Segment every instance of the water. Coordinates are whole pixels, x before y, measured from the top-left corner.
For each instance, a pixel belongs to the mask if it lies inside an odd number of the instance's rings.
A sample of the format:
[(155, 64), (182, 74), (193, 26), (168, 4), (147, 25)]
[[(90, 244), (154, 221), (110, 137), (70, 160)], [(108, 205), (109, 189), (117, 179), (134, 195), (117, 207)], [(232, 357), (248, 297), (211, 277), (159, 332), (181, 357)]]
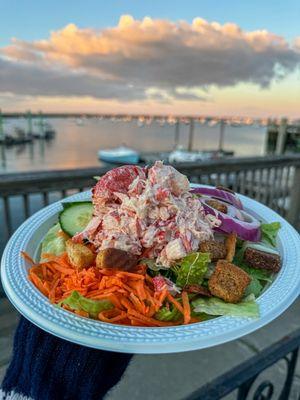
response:
[[(101, 148), (109, 148), (118, 146), (122, 143), (141, 151), (167, 151), (173, 149), (174, 143), (175, 126), (166, 125), (160, 126), (156, 121), (147, 126), (139, 127), (136, 121), (127, 122), (92, 119), (85, 119), (83, 125), (78, 126), (72, 118), (58, 118), (49, 120), (57, 132), (56, 138), (51, 141), (36, 140), (33, 144), (28, 144), (20, 146), (14, 146), (0, 151), (0, 172), (8, 172), (74, 168), (89, 167), (101, 165), (97, 157), (97, 151)], [(257, 156), (263, 154), (265, 135), (265, 128), (247, 127), (234, 127), (226, 126), (225, 131), (224, 150), (233, 150), (236, 156)], [(195, 123), (194, 138), (194, 150), (213, 150), (218, 148), (220, 126), (210, 127)], [(25, 120), (6, 119), (4, 126), (5, 132), (10, 132), (14, 126), (25, 126)], [(180, 124), (180, 144), (186, 147), (188, 142), (189, 125)]]

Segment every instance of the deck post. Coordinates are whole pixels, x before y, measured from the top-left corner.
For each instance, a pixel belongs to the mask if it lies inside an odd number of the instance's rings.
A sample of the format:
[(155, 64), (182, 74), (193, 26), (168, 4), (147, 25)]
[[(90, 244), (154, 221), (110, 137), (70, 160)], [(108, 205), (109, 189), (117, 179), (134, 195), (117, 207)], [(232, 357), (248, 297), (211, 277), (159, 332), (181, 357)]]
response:
[(290, 202), (288, 211), (287, 215), (287, 219), (297, 230), (300, 219), (300, 165), (297, 165), (295, 168), (292, 186), (291, 187)]
[(286, 140), (287, 132), (287, 120), (286, 118), (282, 118), (280, 124), (278, 128), (278, 132), (277, 136), (276, 147), (275, 153), (278, 155), (282, 155), (284, 153)]
[(188, 151), (192, 151), (194, 138), (194, 119), (192, 118), (191, 117), (190, 122), (189, 136), (188, 141)]

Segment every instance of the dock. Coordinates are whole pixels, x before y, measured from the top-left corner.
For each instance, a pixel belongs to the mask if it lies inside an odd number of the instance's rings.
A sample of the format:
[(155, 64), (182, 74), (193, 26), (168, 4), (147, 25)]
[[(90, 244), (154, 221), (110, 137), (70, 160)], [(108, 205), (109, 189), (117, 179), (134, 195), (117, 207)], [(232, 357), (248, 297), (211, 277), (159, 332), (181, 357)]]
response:
[(278, 155), (290, 152), (300, 153), (300, 124), (289, 124), (286, 118), (282, 118), (280, 123), (270, 120), (268, 124), (267, 131), (266, 143), (265, 154), (276, 154)]

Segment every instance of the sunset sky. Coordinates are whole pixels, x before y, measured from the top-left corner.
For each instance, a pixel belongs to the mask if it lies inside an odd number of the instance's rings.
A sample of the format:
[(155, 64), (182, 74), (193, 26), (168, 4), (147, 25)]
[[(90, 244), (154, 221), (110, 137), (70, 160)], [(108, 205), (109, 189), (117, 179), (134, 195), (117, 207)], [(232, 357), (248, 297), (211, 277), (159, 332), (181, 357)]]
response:
[(1, 25), (0, 30), (0, 108), (5, 111), (22, 111), (26, 110), (131, 113), (234, 115), (300, 117), (300, 4), (299, 0), (242, 2), (233, 0), (175, 1), (88, 1), (59, 1), (55, 0), (39, 2), (10, 0), (0, 4)]

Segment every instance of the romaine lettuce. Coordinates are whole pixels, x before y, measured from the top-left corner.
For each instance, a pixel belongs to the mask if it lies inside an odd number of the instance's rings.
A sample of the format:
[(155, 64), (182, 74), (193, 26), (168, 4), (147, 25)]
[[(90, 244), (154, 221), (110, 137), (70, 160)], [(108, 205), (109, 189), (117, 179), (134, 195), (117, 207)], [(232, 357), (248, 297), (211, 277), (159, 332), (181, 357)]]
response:
[(276, 238), (281, 225), (279, 222), (272, 222), (274, 223), (265, 224), (261, 224), (262, 242), (268, 243), (272, 245), (274, 247), (276, 247)]
[(63, 304), (69, 306), (73, 310), (84, 311), (89, 313), (90, 317), (96, 318), (101, 311), (112, 309), (115, 306), (108, 300), (93, 300), (86, 298), (76, 291), (73, 291), (70, 296), (58, 303), (59, 307)]
[(255, 278), (261, 281), (270, 282), (272, 282), (272, 272), (270, 272), (266, 270), (258, 269), (250, 267), (249, 267), (244, 263), (243, 263), (239, 265), (237, 263), (237, 265), (250, 275), (253, 278)]
[(169, 309), (167, 307), (163, 307), (159, 309), (155, 316), (156, 319), (162, 321), (175, 321), (179, 320), (182, 316), (180, 312), (172, 305)]
[(257, 303), (253, 300), (248, 298), (241, 302), (236, 304), (227, 303), (222, 300), (218, 298), (213, 297), (208, 299), (200, 298), (192, 302), (192, 306), (194, 307), (194, 312), (201, 313), (218, 316), (224, 315), (244, 317), (251, 317), (255, 318), (259, 317), (259, 308)]
[(58, 255), (62, 254), (65, 250), (65, 248), (66, 238), (62, 236), (58, 236), (58, 232), (61, 230), (60, 225), (61, 224), (57, 223), (48, 231), (42, 242), (41, 253), (41, 259), (43, 259), (43, 254), (47, 253), (48, 254)]
[(247, 287), (245, 292), (245, 296), (252, 294), (256, 297), (258, 297), (262, 291), (263, 290), (263, 286), (260, 282), (256, 277), (251, 277), (251, 281), (249, 285)]
[(188, 284), (201, 284), (208, 267), (208, 263), (210, 262), (210, 257), (209, 253), (194, 252), (189, 254), (185, 257), (182, 260), (178, 265), (176, 284), (177, 285), (182, 287)]

